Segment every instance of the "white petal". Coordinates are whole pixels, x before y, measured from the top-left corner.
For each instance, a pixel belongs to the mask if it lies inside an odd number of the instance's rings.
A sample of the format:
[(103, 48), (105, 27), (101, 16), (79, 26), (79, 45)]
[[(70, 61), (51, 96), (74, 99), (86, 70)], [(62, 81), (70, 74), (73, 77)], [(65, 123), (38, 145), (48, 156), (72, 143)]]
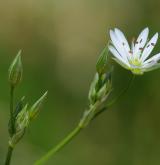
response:
[(142, 50), (144, 47), (147, 41), (148, 36), (149, 32), (149, 29), (147, 28), (145, 28), (140, 34), (137, 39), (135, 45), (134, 53), (136, 57), (139, 57), (142, 51)]
[(127, 40), (122, 31), (121, 31), (117, 28), (115, 28), (115, 33), (121, 44), (126, 50), (128, 53), (130, 50), (130, 48)]
[(129, 67), (130, 66), (128, 62), (125, 61), (118, 52), (113, 46), (109, 45), (108, 47), (110, 51), (119, 61), (123, 63)]
[(116, 58), (113, 58), (113, 60), (114, 60), (120, 65), (126, 69), (129, 70), (131, 67), (125, 64)]
[(113, 44), (123, 59), (127, 62), (128, 62), (127, 55), (128, 57), (128, 54), (125, 50), (121, 43), (115, 34), (115, 32), (111, 30), (110, 31), (110, 37)]
[(160, 53), (159, 53), (155, 55), (150, 58), (143, 63), (146, 64), (152, 62), (152, 61), (156, 61), (156, 62), (160, 60)]
[(158, 37), (158, 33), (156, 33), (146, 45), (142, 54), (141, 58), (142, 62), (147, 59), (148, 55), (149, 56), (153, 49), (157, 41)]
[(147, 69), (152, 67), (157, 64), (157, 61), (152, 61), (148, 63), (147, 63), (142, 66), (143, 69)]
[(144, 68), (143, 71), (146, 72), (154, 70), (160, 68), (160, 63), (158, 63), (152, 66), (153, 67)]

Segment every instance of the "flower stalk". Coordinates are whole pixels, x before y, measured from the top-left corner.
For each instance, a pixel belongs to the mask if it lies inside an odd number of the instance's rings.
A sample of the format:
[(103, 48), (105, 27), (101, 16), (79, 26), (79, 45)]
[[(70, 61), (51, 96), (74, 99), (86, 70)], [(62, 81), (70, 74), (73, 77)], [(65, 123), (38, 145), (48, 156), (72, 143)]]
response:
[[(10, 123), (9, 132), (11, 137), (12, 137), (15, 131), (14, 122), (13, 114), (14, 110), (13, 112), (14, 108), (13, 106), (14, 98), (14, 88), (11, 84), (10, 93)], [(5, 165), (10, 165), (12, 155), (14, 147), (13, 149), (13, 147), (9, 145), (8, 147), (8, 151), (6, 156)]]
[(7, 157), (6, 155), (5, 165), (9, 165), (10, 164), (12, 155), (13, 149), (10, 145), (8, 148)]
[(83, 128), (78, 125), (75, 129), (71, 132), (59, 143), (48, 152), (40, 159), (33, 164), (36, 165), (41, 165), (45, 164), (48, 160), (64, 147), (66, 145), (70, 142), (72, 141), (72, 139), (80, 133), (82, 129)]
[(13, 108), (14, 100), (14, 88), (15, 90), (14, 86), (11, 85), (10, 90), (10, 119), (11, 123), (10, 130), (10, 136), (14, 136), (13, 135), (15, 131), (14, 124), (14, 116), (13, 118), (14, 114), (14, 106)]

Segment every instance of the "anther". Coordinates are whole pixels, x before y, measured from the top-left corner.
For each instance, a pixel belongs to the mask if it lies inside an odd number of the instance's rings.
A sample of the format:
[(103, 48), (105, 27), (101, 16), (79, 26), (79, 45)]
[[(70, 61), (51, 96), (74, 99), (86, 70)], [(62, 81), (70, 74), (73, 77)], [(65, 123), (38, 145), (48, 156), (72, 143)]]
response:
[(147, 45), (147, 49), (149, 46), (151, 45)]
[(124, 46), (125, 44), (123, 41), (122, 45)]
[(150, 44), (153, 46), (155, 46), (155, 44), (153, 43)]
[(143, 51), (143, 48), (140, 48), (138, 49)]

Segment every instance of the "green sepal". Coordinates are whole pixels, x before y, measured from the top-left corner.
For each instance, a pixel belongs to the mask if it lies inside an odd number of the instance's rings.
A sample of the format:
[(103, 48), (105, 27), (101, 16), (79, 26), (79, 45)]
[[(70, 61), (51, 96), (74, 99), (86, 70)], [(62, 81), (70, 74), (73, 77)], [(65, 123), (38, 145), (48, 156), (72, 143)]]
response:
[(47, 97), (48, 91), (46, 91), (33, 105), (30, 109), (29, 112), (30, 120), (32, 120), (36, 118), (42, 106), (44, 101), (45, 101), (46, 97)]
[(18, 114), (16, 118), (15, 125), (16, 132), (17, 132), (24, 129), (28, 127), (30, 121), (28, 108), (28, 104), (26, 104), (23, 108)]
[(96, 65), (96, 69), (99, 74), (103, 74), (106, 70), (106, 66), (108, 58), (107, 60), (108, 48), (109, 47), (105, 47), (101, 53), (97, 61)]
[(89, 93), (88, 94), (88, 98), (90, 102), (90, 104), (94, 104), (94, 103), (96, 100), (96, 94), (97, 90), (96, 92), (96, 87), (98, 83), (99, 79), (99, 75), (100, 74), (96, 73), (90, 86)]

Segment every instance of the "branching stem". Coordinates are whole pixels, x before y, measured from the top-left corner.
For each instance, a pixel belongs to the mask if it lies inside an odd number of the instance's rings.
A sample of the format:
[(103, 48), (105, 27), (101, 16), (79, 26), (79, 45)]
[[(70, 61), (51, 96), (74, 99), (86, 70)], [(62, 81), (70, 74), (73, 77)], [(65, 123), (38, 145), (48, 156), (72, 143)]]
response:
[[(10, 133), (11, 132), (10, 136), (12, 137), (13, 136), (15, 131), (14, 124), (14, 106), (13, 108), (14, 100), (14, 88), (15, 87), (11, 86), (10, 91), (10, 118), (11, 126), (10, 124), (11, 129)], [(8, 147), (8, 151), (6, 156), (5, 165), (10, 165), (12, 155), (13, 149), (14, 148), (9, 145)]]

